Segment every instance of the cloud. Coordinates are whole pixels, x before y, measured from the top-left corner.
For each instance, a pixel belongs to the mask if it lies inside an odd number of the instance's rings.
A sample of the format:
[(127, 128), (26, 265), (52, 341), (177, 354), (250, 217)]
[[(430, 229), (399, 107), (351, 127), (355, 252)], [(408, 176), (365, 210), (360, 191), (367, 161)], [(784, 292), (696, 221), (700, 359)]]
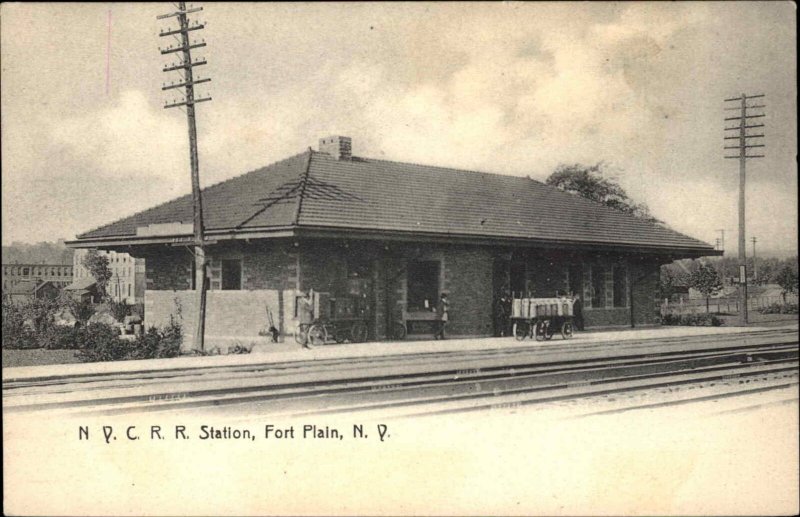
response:
[[(748, 178), (753, 191), (796, 206), (796, 101), (794, 54), (785, 50), (794, 28), (781, 4), (711, 3), (652, 3), (336, 4), (213, 5), (205, 52), (214, 100), (198, 107), (201, 183), (215, 183), (304, 150), (331, 133), (353, 136), (355, 154), (544, 178), (560, 163), (607, 161), (626, 190), (675, 227), (705, 240), (714, 238), (708, 227), (735, 227), (735, 212), (708, 201), (736, 196), (736, 165), (722, 158), (722, 99), (742, 88), (770, 89), (769, 156)], [(96, 60), (105, 37), (107, 9), (84, 8), (60, 25), (57, 16), (24, 18), (72, 50), (53, 57), (41, 41), (25, 42), (4, 32), (3, 154), (5, 202), (8, 188), (23, 193), (27, 182), (42, 181), (42, 196), (48, 180), (58, 174), (88, 189), (127, 193), (92, 197), (105, 222), (189, 191), (185, 113), (161, 109), (155, 35), (146, 33), (132, 20), (158, 11), (114, 4), (116, 48), (129, 50), (112, 63), (112, 77), (127, 89), (103, 99), (75, 95), (75, 84), (96, 89), (102, 78)], [(27, 65), (29, 55), (40, 55), (50, 73), (64, 65), (67, 79), (59, 91)], [(73, 22), (102, 29), (90, 45), (66, 28)], [(772, 217), (754, 207), (752, 228), (767, 227)], [(86, 71), (69, 75), (81, 62), (95, 72), (90, 85), (80, 83)], [(62, 209), (80, 211), (80, 196), (72, 196)], [(34, 220), (36, 202), (24, 204), (27, 216), (14, 221)], [(86, 230), (86, 225), (74, 216), (68, 234)], [(63, 216), (49, 227), (65, 228)], [(71, 104), (40, 99), (75, 99)], [(5, 65), (15, 70), (11, 81)]]
[[(155, 178), (177, 178), (177, 172), (184, 168), (188, 160), (188, 149), (185, 124), (173, 113), (167, 113), (152, 105), (143, 93), (132, 90), (123, 92), (115, 104), (107, 108), (54, 122), (49, 129), (52, 151), (63, 155), (65, 159), (110, 178), (127, 178), (133, 176), (145, 181)], [(82, 171), (73, 171), (78, 176)]]

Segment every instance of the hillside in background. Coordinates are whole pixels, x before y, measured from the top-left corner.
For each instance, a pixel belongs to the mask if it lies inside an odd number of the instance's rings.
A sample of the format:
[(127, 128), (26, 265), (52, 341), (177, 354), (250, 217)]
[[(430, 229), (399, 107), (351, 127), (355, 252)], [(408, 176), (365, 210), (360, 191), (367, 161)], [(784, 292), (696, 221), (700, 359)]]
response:
[(25, 263), (36, 263), (59, 264), (71, 265), (73, 262), (73, 256), (74, 250), (67, 248), (63, 239), (55, 242), (41, 242), (33, 244), (14, 242), (8, 246), (2, 246), (2, 264)]

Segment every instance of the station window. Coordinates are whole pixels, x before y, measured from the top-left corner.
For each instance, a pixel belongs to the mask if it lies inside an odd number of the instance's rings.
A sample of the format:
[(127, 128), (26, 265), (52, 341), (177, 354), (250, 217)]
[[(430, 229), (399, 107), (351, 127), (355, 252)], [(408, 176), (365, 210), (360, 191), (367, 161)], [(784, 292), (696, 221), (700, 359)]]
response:
[(627, 268), (623, 265), (615, 265), (613, 269), (613, 299), (614, 307), (627, 307)]
[(407, 306), (408, 310), (430, 310), (437, 305), (439, 295), (440, 261), (413, 261), (408, 263), (407, 276)]
[(583, 269), (581, 264), (573, 264), (568, 267), (568, 273), (567, 271), (569, 286), (568, 288), (571, 293), (578, 295), (583, 299)]
[(221, 290), (241, 290), (242, 286), (242, 263), (241, 259), (223, 259), (221, 262)]
[(591, 303), (593, 308), (605, 308), (605, 268), (602, 266), (592, 266), (592, 296)]

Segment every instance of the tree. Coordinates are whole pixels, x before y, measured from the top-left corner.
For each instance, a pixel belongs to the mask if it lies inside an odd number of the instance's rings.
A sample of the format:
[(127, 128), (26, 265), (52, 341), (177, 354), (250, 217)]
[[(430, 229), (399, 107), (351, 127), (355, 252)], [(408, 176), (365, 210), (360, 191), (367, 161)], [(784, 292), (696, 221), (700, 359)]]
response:
[(106, 286), (111, 278), (113, 273), (109, 267), (109, 261), (107, 257), (98, 253), (96, 250), (91, 250), (82, 258), (82, 264), (89, 272), (95, 280), (99, 291), (104, 298), (106, 295)]
[(561, 164), (556, 169), (546, 180), (546, 184), (608, 206), (622, 212), (630, 214), (653, 223), (662, 223), (652, 215), (645, 203), (637, 203), (630, 198), (625, 190), (616, 181), (602, 176), (607, 166), (601, 161), (593, 165), (588, 166), (580, 164)]
[(786, 302), (786, 294), (796, 292), (798, 289), (798, 273), (790, 265), (785, 265), (779, 272), (776, 277), (776, 282), (781, 286), (784, 305)]
[(719, 275), (713, 266), (700, 263), (699, 267), (690, 274), (689, 281), (689, 286), (694, 288), (701, 292), (706, 297), (706, 304), (707, 314), (709, 311), (709, 298), (719, 292), (723, 287)]

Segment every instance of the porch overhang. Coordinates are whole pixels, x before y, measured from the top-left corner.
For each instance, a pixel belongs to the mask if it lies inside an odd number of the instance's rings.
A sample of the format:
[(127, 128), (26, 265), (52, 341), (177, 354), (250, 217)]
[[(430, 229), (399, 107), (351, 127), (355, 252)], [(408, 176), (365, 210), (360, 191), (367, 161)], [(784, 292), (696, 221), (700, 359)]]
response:
[[(361, 240), (471, 245), (558, 250), (655, 255), (668, 262), (679, 259), (723, 255), (723, 251), (710, 248), (661, 245), (649, 245), (632, 242), (601, 242), (515, 237), (502, 237), (449, 233), (417, 232), (316, 226), (291, 226), (240, 230), (236, 229), (206, 230), (205, 234), (206, 244), (213, 245), (228, 241), (288, 239), (326, 239)], [(93, 248), (130, 249), (138, 246), (161, 245), (190, 246), (194, 244), (194, 235), (182, 234), (176, 235), (142, 236), (118, 236), (88, 239), (78, 239), (66, 242), (67, 246), (73, 248)]]

